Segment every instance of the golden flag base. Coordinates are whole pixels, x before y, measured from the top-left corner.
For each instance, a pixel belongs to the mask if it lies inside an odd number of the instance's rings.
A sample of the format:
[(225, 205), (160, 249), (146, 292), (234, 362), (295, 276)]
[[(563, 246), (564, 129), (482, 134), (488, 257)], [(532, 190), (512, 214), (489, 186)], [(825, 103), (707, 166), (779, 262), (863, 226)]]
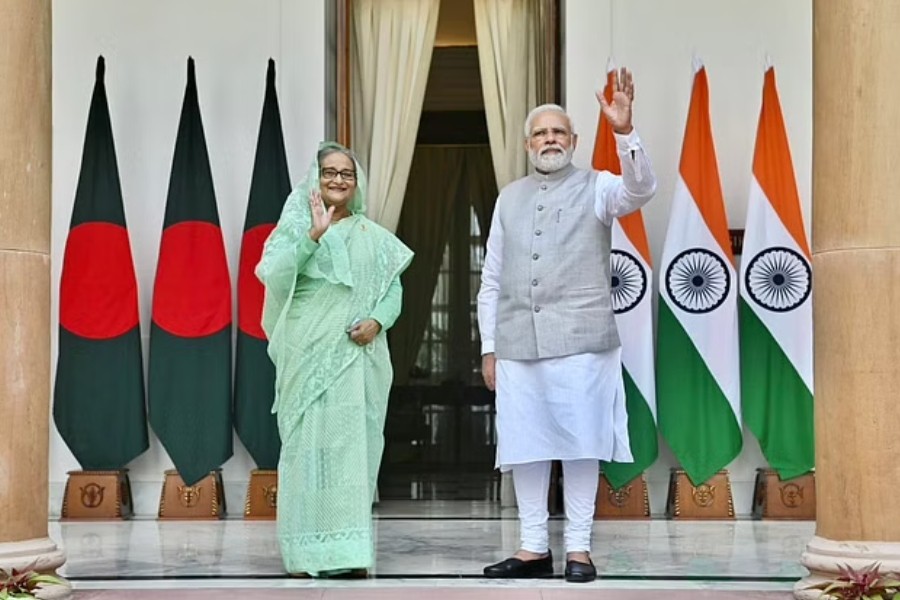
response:
[(672, 469), (670, 480), (666, 514), (669, 519), (700, 520), (708, 519), (713, 520), (729, 520), (734, 519), (734, 510), (733, 499), (729, 476), (726, 470), (719, 471), (708, 480), (695, 487), (683, 469)]
[(244, 510), (244, 519), (249, 520), (272, 520), (276, 519), (277, 503), (277, 489), (278, 479), (276, 470), (263, 470), (257, 469), (252, 471), (248, 485)]
[(594, 516), (594, 520), (635, 519), (650, 519), (650, 508), (648, 490), (645, 475), (642, 474), (617, 490), (613, 489), (606, 476), (601, 474), (600, 483), (598, 487)]
[(158, 516), (160, 520), (208, 520), (221, 519), (225, 517), (225, 498), (221, 470), (217, 469), (193, 486), (186, 486), (183, 480), (176, 470), (166, 470), (164, 484), (161, 492)]
[(125, 468), (118, 470), (78, 471), (69, 471), (64, 494), (61, 515), (61, 520), (121, 520), (130, 519), (133, 515), (133, 503), (130, 482)]
[(753, 518), (771, 520), (816, 520), (816, 497), (814, 473), (810, 473), (788, 480), (782, 480), (774, 470), (761, 468), (757, 470), (753, 504)]

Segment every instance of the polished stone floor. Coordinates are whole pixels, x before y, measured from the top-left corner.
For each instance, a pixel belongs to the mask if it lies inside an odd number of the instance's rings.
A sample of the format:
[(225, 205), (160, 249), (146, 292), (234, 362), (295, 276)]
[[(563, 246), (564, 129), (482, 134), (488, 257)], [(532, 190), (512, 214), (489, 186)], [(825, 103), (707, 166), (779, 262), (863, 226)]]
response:
[[(254, 588), (361, 586), (373, 589), (402, 585), (431, 587), (495, 587), (500, 584), (481, 579), (482, 566), (508, 556), (518, 546), (518, 529), (514, 511), (500, 511), (495, 504), (419, 502), (415, 503), (385, 503), (376, 509), (377, 563), (368, 581), (347, 583), (293, 580), (284, 577), (273, 522), (229, 520), (215, 522), (136, 520), (125, 522), (50, 522), (50, 535), (64, 547), (69, 559), (61, 571), (80, 590), (213, 587), (238, 587), (249, 580)], [(595, 521), (593, 558), (602, 578), (592, 586), (607, 589), (724, 589), (786, 592), (805, 572), (797, 560), (814, 531), (813, 522), (778, 522), (741, 520), (726, 522), (670, 521), (657, 519), (645, 521)], [(551, 520), (551, 542), (557, 558), (557, 572), (562, 573), (562, 520)], [(537, 587), (548, 589), (567, 585), (561, 579), (540, 582)], [(502, 582), (502, 586), (536, 587), (533, 582)]]

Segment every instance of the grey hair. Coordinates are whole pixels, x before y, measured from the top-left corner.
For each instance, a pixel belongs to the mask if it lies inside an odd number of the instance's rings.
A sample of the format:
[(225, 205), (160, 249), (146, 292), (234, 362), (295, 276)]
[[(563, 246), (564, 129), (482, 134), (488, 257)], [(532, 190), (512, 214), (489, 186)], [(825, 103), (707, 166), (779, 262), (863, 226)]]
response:
[(354, 153), (349, 149), (335, 143), (330, 143), (328, 144), (323, 144), (317, 152), (317, 161), (320, 165), (324, 159), (328, 156), (335, 153), (339, 153), (344, 155), (350, 159), (354, 164), (354, 168), (358, 161)]
[(568, 120), (569, 124), (570, 133), (575, 134), (574, 123), (571, 117), (562, 106), (556, 104), (548, 103), (536, 107), (527, 115), (524, 125), (524, 133), (526, 141), (531, 135), (531, 131), (533, 120), (539, 115), (545, 112), (555, 112), (560, 114)]

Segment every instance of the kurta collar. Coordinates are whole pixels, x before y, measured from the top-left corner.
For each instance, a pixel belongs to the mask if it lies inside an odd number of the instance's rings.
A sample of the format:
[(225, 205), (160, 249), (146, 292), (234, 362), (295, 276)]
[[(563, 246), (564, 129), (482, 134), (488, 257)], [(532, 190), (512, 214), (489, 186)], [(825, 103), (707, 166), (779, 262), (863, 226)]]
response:
[(565, 178), (575, 170), (575, 167), (571, 162), (561, 169), (547, 174), (541, 173), (535, 170), (531, 175), (532, 177), (541, 182), (554, 181), (559, 181)]

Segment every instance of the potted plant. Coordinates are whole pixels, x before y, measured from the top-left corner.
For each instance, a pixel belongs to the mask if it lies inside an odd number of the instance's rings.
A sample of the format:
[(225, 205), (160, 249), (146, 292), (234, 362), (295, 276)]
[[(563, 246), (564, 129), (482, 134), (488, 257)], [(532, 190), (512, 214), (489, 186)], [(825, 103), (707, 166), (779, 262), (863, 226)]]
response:
[(895, 573), (880, 573), (880, 563), (875, 563), (858, 570), (853, 569), (848, 564), (839, 568), (840, 575), (833, 580), (811, 586), (806, 589), (817, 589), (822, 591), (821, 600), (900, 600), (900, 577)]
[(39, 592), (46, 587), (55, 586), (66, 586), (65, 582), (56, 576), (38, 573), (29, 566), (20, 571), (12, 568), (11, 573), (0, 568), (0, 600), (27, 599), (39, 598)]

